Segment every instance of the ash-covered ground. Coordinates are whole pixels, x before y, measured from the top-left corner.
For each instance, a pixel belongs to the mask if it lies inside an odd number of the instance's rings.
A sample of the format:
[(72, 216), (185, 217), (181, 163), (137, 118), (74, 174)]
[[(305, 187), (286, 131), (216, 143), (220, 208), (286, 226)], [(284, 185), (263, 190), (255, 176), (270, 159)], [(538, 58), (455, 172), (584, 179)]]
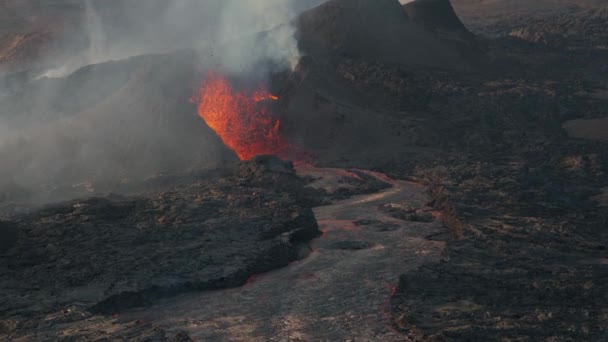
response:
[[(601, 1), (552, 0), (520, 1), (419, 0), (402, 5), (392, 0), (332, 0), (299, 14), (291, 21), (301, 57), (292, 71), (261, 67), (269, 90), (279, 98), (268, 106), (281, 122), (280, 132), (298, 151), (284, 158), (302, 159), (295, 166), (269, 155), (238, 164), (236, 157), (198, 115), (191, 99), (205, 73), (216, 68), (220, 54), (256, 42), (266, 47), (273, 31), (226, 43), (213, 50), (152, 51), (159, 53), (87, 66), (66, 77), (37, 79), (41, 72), (37, 35), (14, 44), (15, 32), (0, 44), (0, 57), (5, 75), (0, 82), (0, 177), (0, 259), (0, 340), (172, 340), (265, 341), (271, 340), (434, 341), (602, 341), (608, 339), (608, 180), (608, 94), (607, 6)], [(74, 5), (37, 8), (56, 25), (73, 26)], [(231, 70), (230, 80), (246, 86), (262, 72), (247, 75)], [(60, 21), (64, 8), (70, 15)], [(33, 56), (18, 63), (31, 50)]]

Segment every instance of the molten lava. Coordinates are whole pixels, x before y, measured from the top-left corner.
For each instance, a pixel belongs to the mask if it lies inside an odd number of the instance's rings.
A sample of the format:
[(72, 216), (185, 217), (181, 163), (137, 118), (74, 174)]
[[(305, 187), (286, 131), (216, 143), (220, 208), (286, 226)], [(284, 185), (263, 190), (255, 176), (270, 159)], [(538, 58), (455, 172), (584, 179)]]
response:
[(235, 91), (226, 79), (215, 73), (211, 73), (203, 84), (198, 95), (198, 113), (211, 129), (215, 131), (226, 145), (234, 151), (241, 160), (249, 159), (255, 155), (266, 154), (284, 155), (290, 146), (280, 135), (280, 120), (272, 116), (268, 110), (268, 101), (278, 101), (278, 97), (271, 94), (263, 87), (252, 93)]

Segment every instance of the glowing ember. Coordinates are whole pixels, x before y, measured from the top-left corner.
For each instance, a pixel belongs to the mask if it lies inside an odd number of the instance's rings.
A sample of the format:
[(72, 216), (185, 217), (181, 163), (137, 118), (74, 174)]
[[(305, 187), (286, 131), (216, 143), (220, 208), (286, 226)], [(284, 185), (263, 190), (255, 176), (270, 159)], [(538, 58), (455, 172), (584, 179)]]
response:
[(212, 72), (202, 86), (198, 95), (198, 113), (208, 126), (216, 132), (226, 145), (234, 151), (242, 161), (261, 154), (274, 154), (281, 155), (285, 153), (289, 146), (280, 135), (280, 120), (273, 117), (268, 111), (266, 101), (275, 101), (279, 99), (262, 88), (252, 93), (234, 91), (226, 79)]

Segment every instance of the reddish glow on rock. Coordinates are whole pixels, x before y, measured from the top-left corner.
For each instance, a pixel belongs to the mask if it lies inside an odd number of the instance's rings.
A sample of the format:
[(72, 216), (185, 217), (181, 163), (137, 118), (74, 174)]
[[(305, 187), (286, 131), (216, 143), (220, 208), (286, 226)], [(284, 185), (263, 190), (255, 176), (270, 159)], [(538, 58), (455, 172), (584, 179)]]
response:
[(321, 228), (322, 233), (326, 234), (330, 232), (341, 231), (345, 231), (349, 232), (360, 231), (360, 227), (359, 227), (351, 220), (326, 219), (324, 220), (318, 220), (318, 223)]
[(201, 87), (197, 97), (198, 103), (198, 113), (210, 128), (214, 130), (226, 145), (234, 151), (241, 160), (246, 160), (261, 154), (285, 155), (290, 148), (290, 144), (283, 139), (280, 134), (280, 120), (272, 116), (268, 110), (269, 102), (278, 100), (277, 96), (271, 94), (262, 86), (255, 92), (235, 91), (227, 80), (217, 73), (210, 73)]
[(257, 275), (254, 274), (255, 275), (250, 275), (247, 279), (244, 285), (242, 286), (244, 287), (248, 287), (246, 286), (250, 285), (258, 279), (256, 279)]

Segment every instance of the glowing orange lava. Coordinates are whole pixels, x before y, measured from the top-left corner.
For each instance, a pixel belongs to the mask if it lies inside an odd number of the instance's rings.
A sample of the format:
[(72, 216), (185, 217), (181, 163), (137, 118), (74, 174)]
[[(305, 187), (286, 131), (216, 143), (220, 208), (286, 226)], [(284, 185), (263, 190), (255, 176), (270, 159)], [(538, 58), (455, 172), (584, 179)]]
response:
[(289, 146), (280, 135), (280, 120), (272, 116), (268, 111), (268, 101), (275, 101), (279, 98), (271, 94), (263, 87), (252, 93), (235, 91), (225, 78), (215, 73), (210, 73), (200, 89), (198, 96), (198, 113), (211, 129), (215, 131), (226, 145), (234, 151), (241, 160), (245, 160), (261, 154), (272, 154), (281, 155), (285, 153)]

